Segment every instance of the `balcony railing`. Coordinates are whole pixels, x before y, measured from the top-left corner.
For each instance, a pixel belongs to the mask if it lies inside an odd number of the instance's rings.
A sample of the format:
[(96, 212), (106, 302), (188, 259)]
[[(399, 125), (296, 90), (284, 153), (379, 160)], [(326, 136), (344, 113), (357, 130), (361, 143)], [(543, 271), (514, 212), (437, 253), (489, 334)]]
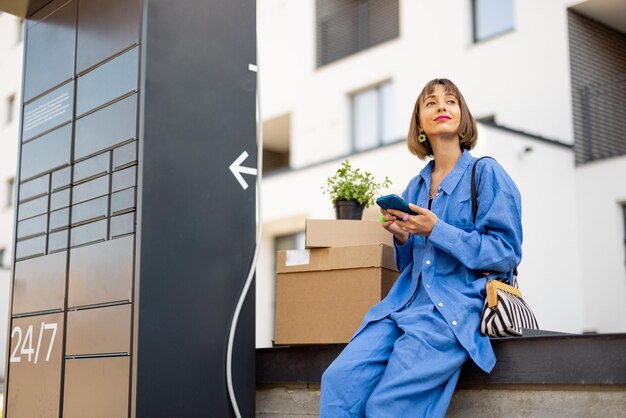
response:
[[(317, 0), (317, 67), (322, 66), (378, 44), (399, 37), (399, 9), (398, 0), (352, 0), (348, 1), (332, 0)], [(331, 10), (338, 10), (330, 13)]]
[(582, 88), (582, 115), (583, 127), (582, 144), (577, 145), (577, 162), (582, 163), (618, 156), (626, 154), (626, 73), (602, 84), (589, 85)]

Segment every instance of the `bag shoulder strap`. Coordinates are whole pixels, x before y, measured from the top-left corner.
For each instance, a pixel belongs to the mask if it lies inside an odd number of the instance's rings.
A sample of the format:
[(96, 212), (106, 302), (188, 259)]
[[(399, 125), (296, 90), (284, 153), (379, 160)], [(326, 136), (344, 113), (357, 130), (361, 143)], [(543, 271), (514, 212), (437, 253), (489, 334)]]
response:
[[(471, 183), (471, 203), (472, 205), (473, 221), (475, 225), (478, 208), (478, 205), (476, 183), (475, 174), (476, 170), (476, 166), (479, 161), (486, 158), (495, 159), (489, 156), (485, 156), (477, 159), (474, 163), (472, 168)], [(518, 287), (517, 280), (518, 271), (515, 267), (513, 272), (514, 278), (514, 282), (513, 286), (516, 288)]]
[(487, 158), (494, 159), (489, 156), (485, 156), (477, 159), (474, 163), (472, 168), (471, 183), (471, 200), (473, 217), (473, 221), (475, 224), (478, 208), (477, 193), (476, 186), (476, 182), (475, 175), (477, 163), (481, 160)]

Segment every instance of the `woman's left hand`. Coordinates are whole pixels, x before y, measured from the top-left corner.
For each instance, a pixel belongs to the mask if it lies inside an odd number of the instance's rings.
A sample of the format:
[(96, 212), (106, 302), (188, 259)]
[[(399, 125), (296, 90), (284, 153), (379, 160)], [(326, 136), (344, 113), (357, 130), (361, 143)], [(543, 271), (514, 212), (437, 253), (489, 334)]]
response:
[(406, 213), (398, 210), (390, 209), (387, 211), (398, 218), (394, 222), (411, 234), (425, 236), (429, 236), (439, 218), (431, 211), (413, 204), (409, 202), (409, 208), (418, 214), (416, 215), (409, 215), (407, 221), (402, 220)]

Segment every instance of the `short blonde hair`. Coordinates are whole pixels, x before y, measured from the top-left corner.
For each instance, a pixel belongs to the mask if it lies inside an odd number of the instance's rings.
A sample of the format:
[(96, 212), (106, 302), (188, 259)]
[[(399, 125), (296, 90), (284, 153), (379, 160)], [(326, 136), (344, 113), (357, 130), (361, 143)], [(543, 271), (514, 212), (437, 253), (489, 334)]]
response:
[(463, 96), (456, 85), (450, 80), (443, 78), (438, 78), (429, 81), (424, 87), (418, 96), (415, 103), (407, 138), (407, 145), (411, 153), (423, 160), (434, 155), (428, 138), (425, 142), (419, 142), (418, 138), (419, 132), (419, 120), (420, 116), (419, 109), (419, 105), (425, 96), (432, 94), (436, 86), (440, 85), (444, 87), (446, 93), (454, 95), (458, 99), (461, 112), (461, 120), (459, 128), (460, 142), (461, 149), (471, 150), (476, 145), (477, 139), (477, 129), (475, 120), (470, 111)]

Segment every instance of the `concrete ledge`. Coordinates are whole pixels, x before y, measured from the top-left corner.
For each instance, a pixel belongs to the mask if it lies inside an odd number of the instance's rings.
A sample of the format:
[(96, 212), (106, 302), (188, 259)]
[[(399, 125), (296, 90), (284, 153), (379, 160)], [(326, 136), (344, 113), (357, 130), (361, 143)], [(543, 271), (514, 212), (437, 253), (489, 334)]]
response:
[(573, 417), (604, 417), (623, 417), (626, 406), (626, 387), (608, 389), (600, 386), (585, 386), (584, 389), (577, 387), (518, 387), (511, 387), (506, 389), (460, 390), (456, 391), (448, 411), (447, 417), (454, 418), (494, 418), (507, 417), (511, 418), (532, 417), (552, 418)]
[[(542, 335), (492, 340), (498, 361), (491, 374), (484, 373), (470, 361), (465, 364), (447, 416), (468, 418), (533, 417), (626, 417), (626, 334), (561, 335)], [(256, 417), (287, 418), (318, 416), (319, 411), (319, 385), (322, 373), (340, 352), (345, 345), (279, 347), (257, 350), (257, 386)]]
[[(470, 361), (464, 365), (459, 382), (459, 388), (471, 389), (477, 386), (486, 387), (496, 384), (498, 389), (505, 385), (626, 385), (626, 334), (570, 335), (561, 334), (545, 336), (538, 335), (520, 338), (507, 338), (492, 340), (497, 359), (497, 363), (491, 374), (484, 373)], [(319, 346), (302, 346), (280, 347), (257, 350), (257, 385), (319, 385), (322, 373), (340, 352), (345, 345), (321, 345)]]
[(256, 417), (270, 418), (283, 417), (308, 417), (319, 416), (319, 404), (320, 392), (319, 387), (296, 386), (288, 387), (273, 387), (269, 386), (264, 388), (257, 388), (256, 395)]
[(459, 388), (471, 388), (475, 386), (506, 385), (626, 385), (626, 334), (568, 335), (563, 334), (544, 336), (539, 335), (520, 338), (497, 339), (492, 341), (497, 360), (496, 365), (490, 374), (484, 373), (470, 361), (464, 365), (459, 382)]
[[(540, 389), (525, 386), (521, 387), (512, 386), (506, 389), (486, 389), (456, 390), (447, 414), (448, 418), (509, 418), (534, 417), (551, 418), (574, 417), (600, 417), (604, 418), (615, 417), (623, 417), (626, 410), (626, 386), (616, 387), (588, 386), (582, 390), (578, 387), (557, 386)], [(269, 387), (257, 388), (256, 418), (299, 418), (319, 416), (319, 387)]]

